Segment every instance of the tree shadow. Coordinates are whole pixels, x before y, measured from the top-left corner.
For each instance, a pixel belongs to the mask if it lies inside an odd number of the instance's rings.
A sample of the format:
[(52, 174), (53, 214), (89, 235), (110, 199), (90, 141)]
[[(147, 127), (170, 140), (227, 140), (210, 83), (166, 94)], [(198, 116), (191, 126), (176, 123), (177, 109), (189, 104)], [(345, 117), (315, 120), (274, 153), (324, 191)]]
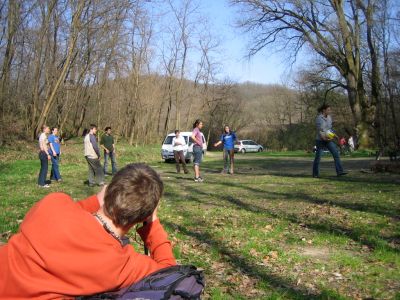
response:
[(235, 187), (244, 189), (254, 193), (267, 194), (269, 197), (274, 199), (279, 198), (284, 198), (285, 200), (296, 201), (302, 201), (310, 203), (315, 204), (321, 205), (328, 204), (351, 210), (379, 214), (383, 216), (388, 216), (394, 218), (398, 218), (400, 215), (400, 208), (388, 207), (376, 204), (369, 204), (351, 201), (351, 202), (335, 200), (326, 199), (319, 197), (314, 197), (304, 193), (296, 191), (295, 193), (273, 192), (242, 185), (232, 182), (223, 182), (218, 184), (229, 187)]
[[(265, 213), (277, 219), (283, 219), (292, 223), (302, 224), (308, 228), (319, 232), (333, 234), (331, 235), (342, 236), (344, 235), (356, 242), (367, 246), (373, 249), (380, 248), (390, 252), (399, 253), (400, 249), (394, 246), (391, 246), (386, 240), (387, 238), (380, 237), (380, 241), (377, 237), (369, 236), (371, 234), (360, 229), (350, 229), (339, 225), (335, 223), (316, 223), (305, 220), (301, 220), (296, 216), (282, 213), (278, 213), (253, 204), (249, 204), (231, 196), (220, 196), (224, 200), (250, 212), (259, 213)], [(393, 243), (393, 240), (389, 241)], [(394, 236), (396, 239), (397, 235)]]
[[(360, 228), (351, 229), (340, 225), (336, 223), (327, 222), (319, 223), (312, 222), (312, 220), (301, 219), (297, 216), (293, 214), (279, 213), (259, 206), (253, 203), (247, 203), (237, 198), (227, 195), (218, 194), (219, 199), (231, 204), (233, 204), (239, 208), (250, 212), (267, 214), (278, 219), (283, 219), (289, 222), (302, 225), (317, 232), (326, 233), (341, 237), (344, 235), (351, 239), (358, 244), (365, 245), (372, 249), (383, 248), (384, 250), (396, 253), (400, 253), (400, 248), (397, 247), (398, 234), (395, 234), (389, 237), (375, 236), (371, 236), (371, 233)], [(270, 199), (282, 199), (282, 195), (286, 200), (293, 201), (303, 201), (290, 193), (283, 193), (267, 192), (263, 191), (264, 195), (266, 193), (270, 195)], [(319, 199), (315, 199), (307, 195), (304, 195), (304, 201), (319, 204), (331, 203), (329, 201), (318, 203)], [(209, 194), (194, 187), (190, 187), (194, 195), (201, 195), (209, 198)], [(198, 197), (192, 196), (186, 197), (187, 200), (191, 200), (200, 203), (205, 203)], [(222, 203), (210, 203), (214, 206), (225, 207)], [(253, 190), (260, 192), (258, 189), (250, 188)]]
[(177, 194), (177, 193), (166, 191), (168, 192), (164, 192), (164, 196), (167, 197), (171, 197), (172, 200), (173, 198), (173, 202), (181, 203), (185, 203), (189, 201), (197, 203), (200, 205), (203, 205), (207, 207), (226, 207), (226, 205), (222, 205), (221, 203), (217, 203), (209, 201), (205, 201), (201, 200), (197, 197), (195, 195), (199, 194), (208, 196), (207, 194), (195, 188), (190, 189), (195, 192), (191, 194), (182, 196)]
[[(196, 231), (192, 231), (181, 225), (170, 222), (163, 221), (164, 225), (172, 230), (178, 229), (184, 235), (194, 238), (201, 243), (205, 243), (211, 247), (216, 248), (219, 254), (221, 254), (221, 259), (243, 273), (251, 277), (262, 280), (272, 286), (275, 292), (280, 292), (287, 298), (303, 300), (309, 299), (314, 300), (326, 299), (329, 292), (329, 299), (343, 299), (338, 295), (333, 295), (336, 293), (329, 291), (323, 291), (319, 294), (311, 294), (303, 287), (296, 286), (280, 276), (273, 274), (264, 266), (257, 265), (257, 264), (248, 260), (241, 255), (236, 253), (227, 245), (224, 242), (214, 239), (212, 235), (206, 232)], [(201, 228), (205, 225), (200, 221), (195, 222), (193, 216), (185, 216), (191, 220), (192, 224), (198, 228)]]
[[(259, 175), (267, 175), (294, 178), (304, 178), (311, 177), (312, 173), (312, 160), (306, 160), (309, 158), (303, 158), (297, 159), (293, 158), (281, 159), (262, 158), (258, 159), (247, 159), (236, 163), (236, 174), (256, 176)], [(346, 160), (343, 164), (345, 169), (351, 173), (346, 176), (340, 177), (330, 175), (322, 178), (336, 181), (356, 183), (389, 184), (400, 183), (400, 176), (395, 174), (369, 174), (369, 176), (358, 176), (356, 174), (363, 175), (359, 172), (363, 169), (369, 169), (370, 167), (371, 159), (354, 159), (352, 160)], [(333, 161), (321, 161), (320, 168), (323, 174), (328, 173), (335, 174), (334, 164)]]
[[(389, 185), (400, 184), (400, 177), (393, 174), (380, 175), (372, 174), (376, 177), (355, 177), (356, 175), (352, 173), (344, 176), (324, 176), (319, 178), (315, 178), (316, 184), (320, 180), (326, 180), (340, 182), (372, 184)], [(298, 174), (278, 172), (272, 172), (264, 175), (268, 175), (280, 177), (297, 178), (309, 178), (313, 177), (309, 174)]]

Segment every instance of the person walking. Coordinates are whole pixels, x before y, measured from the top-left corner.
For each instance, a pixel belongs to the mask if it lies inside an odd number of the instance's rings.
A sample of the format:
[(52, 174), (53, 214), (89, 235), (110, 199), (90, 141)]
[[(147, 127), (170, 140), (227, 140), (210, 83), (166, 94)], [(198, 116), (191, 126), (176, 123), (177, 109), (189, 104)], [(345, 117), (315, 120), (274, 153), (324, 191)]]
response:
[(186, 165), (184, 153), (185, 148), (187, 148), (187, 145), (185, 141), (185, 138), (181, 135), (179, 130), (175, 130), (175, 136), (172, 140), (172, 141), (174, 156), (176, 164), (176, 172), (180, 174), (180, 161), (181, 163), (185, 174), (188, 174), (189, 172)]
[(88, 164), (88, 185), (93, 186), (96, 184), (100, 186), (104, 185), (104, 175), (100, 160), (100, 153), (96, 138), (97, 126), (91, 123), (89, 133), (85, 136), (84, 141), (84, 154)]
[(223, 153), (224, 167), (222, 171), (222, 174), (226, 174), (228, 171), (228, 159), (229, 161), (229, 172), (232, 176), (234, 172), (234, 144), (237, 138), (235, 132), (231, 131), (228, 125), (224, 125), (224, 131), (220, 138), (220, 139), (221, 140), (214, 144), (214, 148), (220, 145), (221, 144), (223, 144)]
[(111, 127), (106, 127), (105, 129), (105, 133), (102, 137), (100, 142), (100, 146), (103, 148), (104, 152), (104, 175), (107, 176), (108, 162), (108, 158), (112, 159), (111, 160), (112, 170), (112, 175), (114, 175), (117, 171), (116, 156), (114, 139), (112, 135), (111, 134)]
[(332, 111), (330, 106), (327, 104), (323, 104), (318, 110), (319, 113), (316, 119), (317, 134), (316, 137), (316, 148), (315, 157), (313, 165), (313, 177), (318, 179), (319, 175), (319, 165), (322, 153), (324, 149), (328, 149), (332, 155), (334, 159), (337, 176), (342, 176), (348, 174), (343, 169), (340, 159), (336, 144), (335, 144), (330, 136), (332, 132), (332, 120), (331, 115)]
[(193, 125), (193, 129), (191, 138), (192, 138), (194, 144), (193, 147), (193, 153), (194, 159), (193, 161), (195, 177), (194, 180), (196, 182), (203, 182), (203, 178), (201, 176), (200, 167), (201, 161), (202, 163), (203, 149), (203, 136), (201, 132), (201, 130), (203, 126), (203, 122), (199, 119), (197, 119)]
[(41, 165), (39, 174), (38, 179), (38, 186), (42, 188), (48, 188), (51, 186), (46, 183), (46, 181), (48, 170), (48, 162), (51, 158), (49, 150), (48, 134), (50, 133), (50, 129), (47, 125), (43, 125), (42, 127), (42, 131), (40, 135), (38, 140), (39, 146), (39, 158)]
[(50, 147), (49, 148), (49, 152), (51, 156), (52, 167), (51, 172), (50, 179), (59, 182), (63, 181), (59, 170), (59, 161), (61, 153), (60, 140), (59, 136), (58, 135), (58, 128), (54, 126), (51, 130), (51, 134), (48, 138), (49, 143)]

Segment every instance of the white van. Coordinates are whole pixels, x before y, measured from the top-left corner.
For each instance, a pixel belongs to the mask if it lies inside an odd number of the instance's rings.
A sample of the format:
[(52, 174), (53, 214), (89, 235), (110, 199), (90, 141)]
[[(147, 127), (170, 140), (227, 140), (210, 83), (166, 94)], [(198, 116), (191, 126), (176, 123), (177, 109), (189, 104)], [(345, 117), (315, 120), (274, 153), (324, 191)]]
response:
[[(161, 152), (161, 156), (166, 162), (170, 160), (174, 160), (174, 157), (172, 141), (175, 136), (175, 133), (171, 133), (166, 136), (162, 145)], [(184, 147), (184, 154), (186, 162), (192, 162), (193, 158), (193, 142), (191, 137), (192, 133), (191, 131), (189, 132), (180, 132), (180, 135), (184, 137), (186, 144)], [(201, 133), (203, 141), (203, 155), (205, 155), (207, 148), (207, 146), (205, 138), (203, 134), (204, 133)]]

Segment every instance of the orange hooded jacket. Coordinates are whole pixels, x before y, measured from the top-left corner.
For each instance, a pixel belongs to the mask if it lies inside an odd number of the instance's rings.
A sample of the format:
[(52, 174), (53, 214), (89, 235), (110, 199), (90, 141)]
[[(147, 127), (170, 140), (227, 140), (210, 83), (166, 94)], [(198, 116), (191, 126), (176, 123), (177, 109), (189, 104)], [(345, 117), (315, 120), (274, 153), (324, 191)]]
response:
[(81, 295), (86, 295), (118, 289), (136, 282), (147, 275), (162, 268), (176, 264), (172, 251), (171, 243), (167, 239), (166, 233), (158, 220), (138, 229), (138, 232), (151, 253), (151, 257), (137, 253), (131, 245), (123, 246), (102, 227), (102, 225), (91, 215), (99, 209), (99, 203), (96, 195), (75, 203), (70, 196), (62, 193), (51, 193), (33, 206), (26, 216), (20, 227), (20, 231), (11, 238), (8, 243), (0, 248), (0, 299), (52, 299), (57, 298), (66, 299)]

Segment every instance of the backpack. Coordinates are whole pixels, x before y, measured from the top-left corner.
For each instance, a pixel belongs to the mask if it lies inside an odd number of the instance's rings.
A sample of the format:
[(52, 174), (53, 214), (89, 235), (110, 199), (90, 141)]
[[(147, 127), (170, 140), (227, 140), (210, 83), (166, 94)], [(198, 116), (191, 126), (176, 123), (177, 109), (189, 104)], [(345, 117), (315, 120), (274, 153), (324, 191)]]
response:
[(145, 277), (138, 282), (115, 292), (110, 292), (89, 296), (78, 297), (77, 300), (94, 300), (107, 299), (130, 300), (165, 300), (169, 299), (173, 300), (188, 299), (196, 300), (201, 298), (205, 283), (203, 272), (191, 265), (177, 265), (159, 270)]

